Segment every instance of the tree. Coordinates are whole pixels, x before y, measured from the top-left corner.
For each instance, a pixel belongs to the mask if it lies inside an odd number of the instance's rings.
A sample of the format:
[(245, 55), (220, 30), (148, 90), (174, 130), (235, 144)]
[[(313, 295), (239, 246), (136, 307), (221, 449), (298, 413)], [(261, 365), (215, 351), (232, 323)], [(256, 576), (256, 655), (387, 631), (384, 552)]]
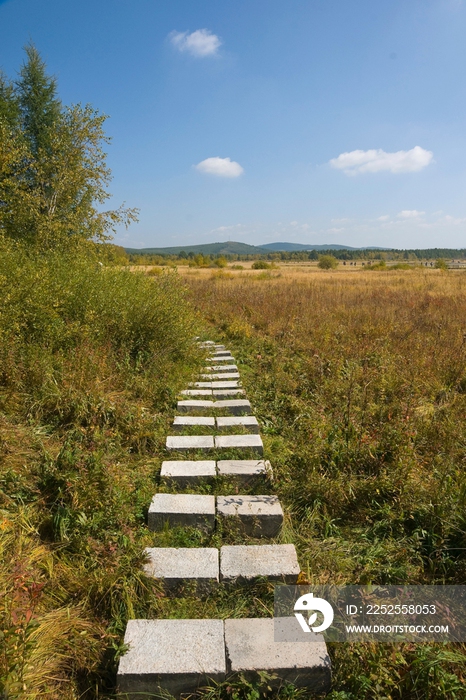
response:
[[(103, 129), (106, 116), (100, 114), (89, 105), (64, 107), (58, 98), (55, 78), (47, 77), (45, 64), (35, 48), (31, 45), (26, 48), (27, 60), (21, 70), (20, 79), (12, 90), (5, 80), (0, 85), (0, 155), (4, 161), (0, 166), (0, 231), (9, 237), (45, 249), (108, 240), (118, 224), (127, 225), (137, 217), (137, 210), (121, 207), (117, 210), (101, 211), (101, 206), (110, 196), (106, 188), (112, 177), (101, 145), (110, 142)], [(18, 116), (15, 124), (15, 109)]]
[(318, 267), (325, 270), (334, 269), (339, 265), (338, 261), (333, 255), (328, 254), (319, 256)]

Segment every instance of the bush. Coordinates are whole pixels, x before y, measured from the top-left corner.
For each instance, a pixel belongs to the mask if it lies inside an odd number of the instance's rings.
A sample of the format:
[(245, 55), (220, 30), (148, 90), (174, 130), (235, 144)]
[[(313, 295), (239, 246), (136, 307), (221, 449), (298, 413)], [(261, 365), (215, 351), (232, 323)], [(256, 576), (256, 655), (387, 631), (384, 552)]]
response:
[(255, 260), (252, 265), (252, 269), (257, 270), (267, 270), (272, 268), (272, 265), (263, 260)]
[(318, 267), (325, 270), (334, 269), (338, 266), (339, 262), (334, 256), (330, 255), (319, 255)]
[(448, 265), (445, 259), (444, 258), (440, 258), (436, 260), (435, 264), (435, 268), (442, 270), (446, 270), (448, 269)]

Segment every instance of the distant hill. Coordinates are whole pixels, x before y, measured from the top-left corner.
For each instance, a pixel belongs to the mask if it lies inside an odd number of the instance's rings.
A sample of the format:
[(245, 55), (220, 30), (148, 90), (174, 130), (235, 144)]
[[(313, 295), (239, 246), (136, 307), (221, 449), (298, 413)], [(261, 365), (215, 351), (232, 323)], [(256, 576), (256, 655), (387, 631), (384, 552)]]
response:
[(264, 252), (261, 248), (243, 243), (239, 242), (228, 241), (209, 244), (190, 245), (159, 248), (144, 248), (140, 249), (130, 248), (125, 248), (126, 252), (130, 254), (151, 255), (178, 255), (183, 251), (187, 254), (192, 253), (196, 254), (199, 253), (207, 255), (226, 255), (230, 254), (247, 255), (256, 255)]
[(334, 244), (325, 244), (321, 245), (309, 244), (301, 244), (285, 242), (278, 242), (261, 245), (260, 248), (264, 250), (277, 252), (284, 251), (288, 252), (312, 250), (320, 251), (329, 250), (391, 250), (386, 248), (374, 247), (357, 248), (346, 245)]

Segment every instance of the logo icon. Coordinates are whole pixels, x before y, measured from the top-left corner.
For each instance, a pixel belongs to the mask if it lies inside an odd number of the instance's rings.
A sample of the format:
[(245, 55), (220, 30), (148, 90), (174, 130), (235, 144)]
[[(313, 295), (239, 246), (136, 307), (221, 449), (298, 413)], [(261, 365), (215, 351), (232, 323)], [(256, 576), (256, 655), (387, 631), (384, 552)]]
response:
[[(334, 617), (334, 612), (332, 607), (325, 599), (319, 598), (314, 598), (313, 593), (308, 593), (299, 597), (294, 606), (295, 616), (299, 623), (303, 631), (307, 633), (311, 632), (318, 633), (324, 631), (332, 624)], [(317, 619), (317, 611), (323, 614), (323, 622), (317, 626), (313, 626)], [(296, 611), (304, 611), (308, 613), (308, 622), (302, 613)]]

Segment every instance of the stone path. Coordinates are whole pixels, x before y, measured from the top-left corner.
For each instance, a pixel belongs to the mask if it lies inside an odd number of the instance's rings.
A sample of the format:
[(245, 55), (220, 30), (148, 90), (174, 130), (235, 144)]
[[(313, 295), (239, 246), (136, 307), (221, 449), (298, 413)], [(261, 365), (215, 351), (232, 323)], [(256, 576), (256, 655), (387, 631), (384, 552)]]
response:
[[(262, 458), (264, 450), (257, 419), (252, 414), (251, 404), (244, 396), (235, 359), (224, 346), (207, 341), (198, 344), (208, 353), (208, 360), (200, 378), (181, 394), (173, 424), (173, 434), (166, 437), (166, 451), (175, 457), (162, 462), (159, 480), (173, 492), (155, 494), (148, 510), (148, 528), (154, 531), (176, 526), (194, 527), (211, 534), (218, 525), (225, 534), (234, 533), (257, 539), (272, 539), (278, 536), (283, 523), (283, 509), (277, 496), (240, 494), (238, 490), (265, 485), (272, 477), (271, 463)], [(130, 648), (120, 659), (118, 671), (118, 692), (131, 700), (142, 699), (166, 692), (178, 697), (213, 682), (219, 682), (239, 674), (252, 681), (258, 680), (261, 670), (276, 675), (271, 687), (279, 687), (287, 681), (316, 693), (327, 692), (330, 687), (331, 667), (325, 643), (319, 636), (313, 644), (274, 642), (274, 618), (200, 619), (129, 620), (123, 642)], [(158, 547), (146, 549), (145, 573), (162, 581), (167, 595), (208, 597), (219, 585), (230, 589), (262, 579), (290, 584), (296, 584), (300, 570), (294, 544), (260, 544), (189, 548)], [(219, 479), (230, 485), (234, 492), (229, 495), (179, 494), (182, 489), (215, 484)], [(201, 455), (209, 452), (216, 459), (207, 459)], [(283, 618), (278, 623), (288, 625), (291, 619)], [(226, 459), (217, 459), (224, 451)]]

